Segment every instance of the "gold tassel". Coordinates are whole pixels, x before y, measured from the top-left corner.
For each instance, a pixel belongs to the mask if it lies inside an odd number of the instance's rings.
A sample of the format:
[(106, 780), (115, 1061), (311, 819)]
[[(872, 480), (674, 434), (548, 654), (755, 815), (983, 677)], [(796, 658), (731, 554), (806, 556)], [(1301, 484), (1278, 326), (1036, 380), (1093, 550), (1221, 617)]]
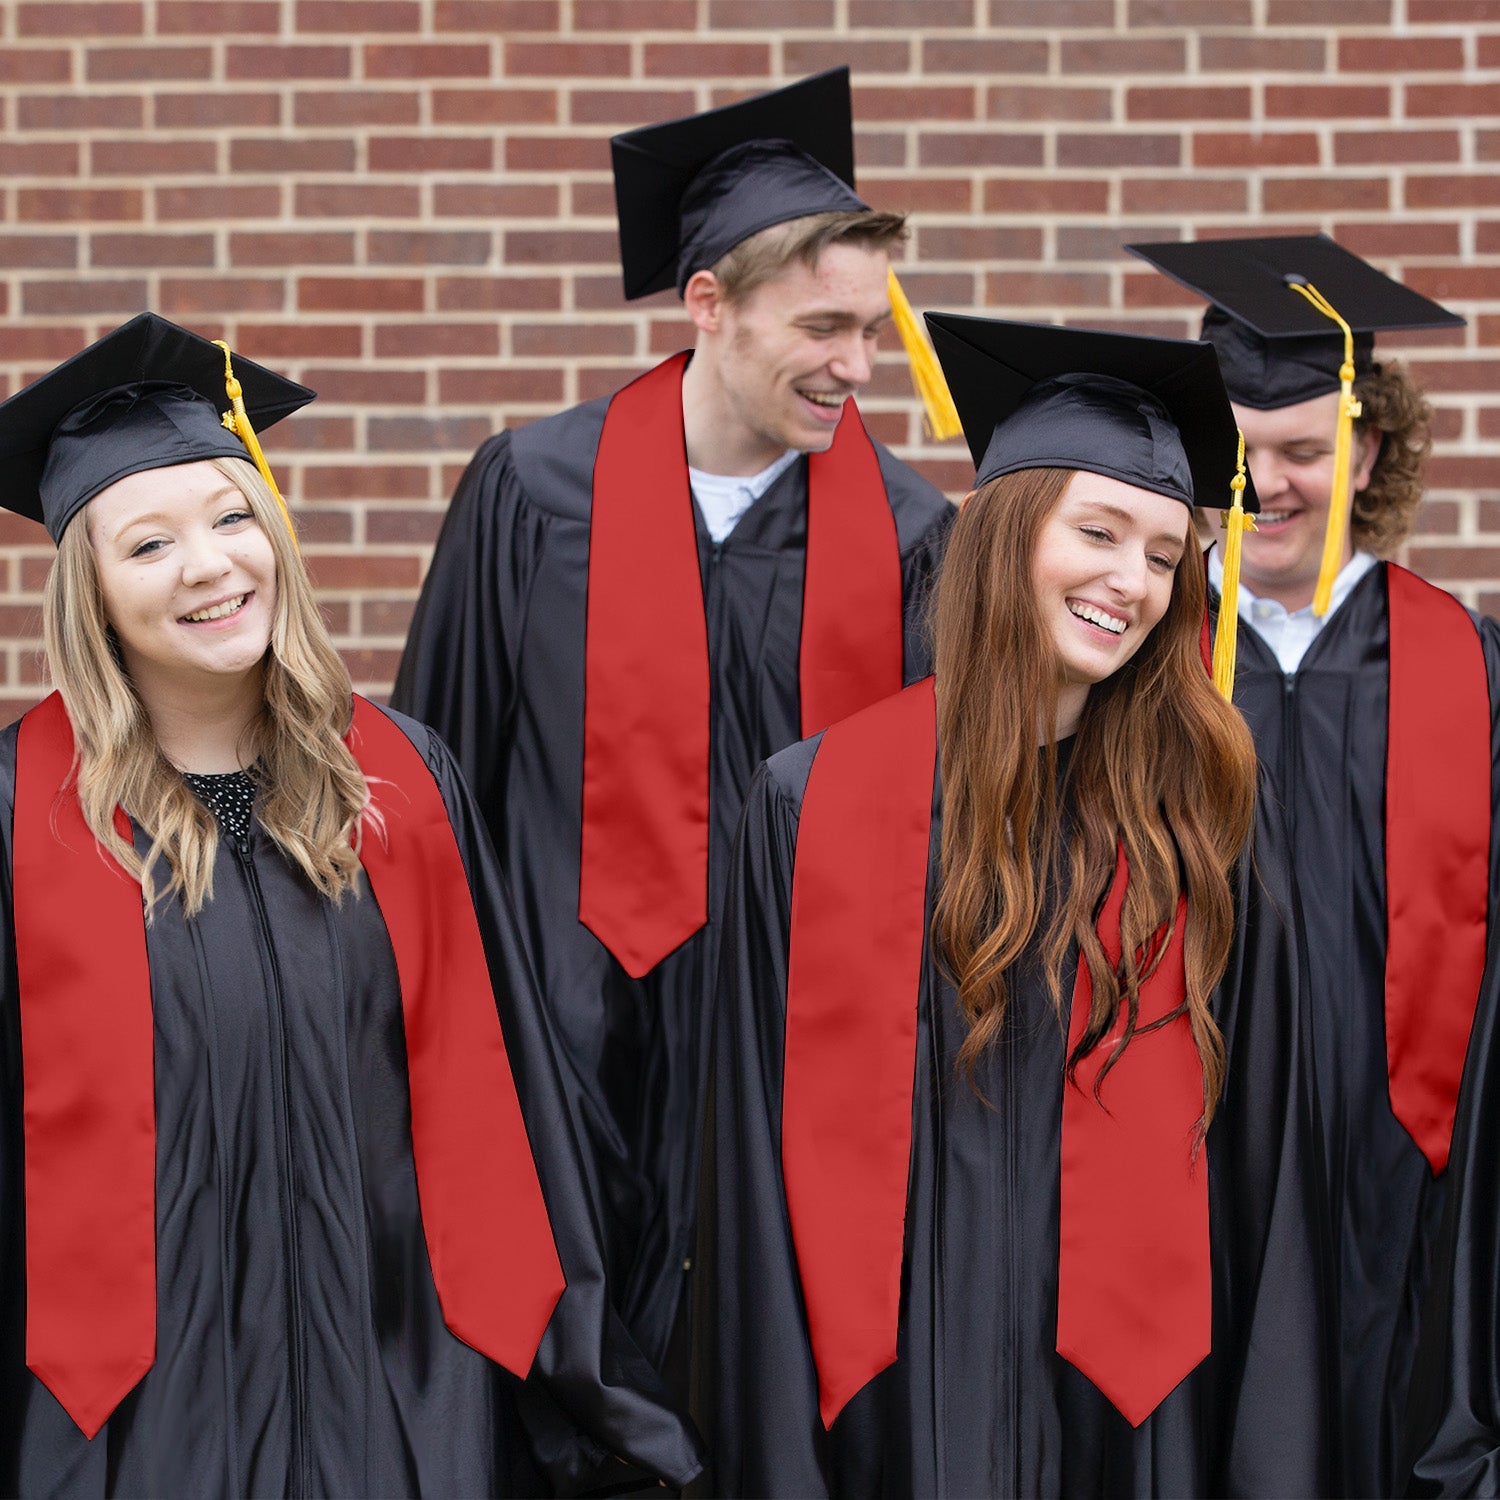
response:
[(929, 435), (936, 440), (946, 440), (961, 435), (962, 428), (957, 411), (937, 358), (928, 341), (892, 266), (888, 274), (888, 287), (894, 323), (903, 343), (916, 393), (922, 401)]
[(1239, 585), (1243, 532), (1256, 530), (1253, 518), (1243, 509), (1243, 495), (1246, 485), (1243, 432), (1238, 440), (1237, 471), (1231, 480), (1232, 502), (1222, 521), (1225, 532), (1221, 599), (1212, 657), (1213, 683), (1227, 701), (1232, 699), (1236, 665)]
[(1347, 527), (1350, 501), (1349, 490), (1353, 421), (1362, 414), (1362, 404), (1353, 396), (1352, 387), (1355, 374), (1352, 330), (1346, 321), (1309, 282), (1288, 283), (1318, 310), (1340, 327), (1344, 337), (1344, 359), (1340, 369), (1340, 397), (1328, 520), (1319, 574), (1312, 607), (1316, 617), (1325, 617), (1331, 607), (1333, 584), (1342, 566), (1344, 537)]
[(226, 394), (231, 403), (231, 410), (222, 414), (222, 424), (239, 437), (279, 505), (295, 547), (300, 551), (295, 528), (288, 508), (271, 472), (245, 408), (241, 386), (233, 372), (231, 349), (225, 340), (213, 340), (214, 344), (224, 350), (225, 358), (225, 380)]

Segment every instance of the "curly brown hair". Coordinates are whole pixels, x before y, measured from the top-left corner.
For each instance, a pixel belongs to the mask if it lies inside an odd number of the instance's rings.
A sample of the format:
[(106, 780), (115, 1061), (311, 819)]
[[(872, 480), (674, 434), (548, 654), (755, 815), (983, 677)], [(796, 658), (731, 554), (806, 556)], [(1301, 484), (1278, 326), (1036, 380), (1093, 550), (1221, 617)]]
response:
[(1401, 362), (1389, 361), (1377, 364), (1357, 379), (1353, 390), (1364, 408), (1356, 430), (1377, 431), (1382, 435), (1381, 448), (1367, 486), (1352, 498), (1351, 531), (1355, 547), (1385, 557), (1391, 555), (1410, 535), (1423, 494), (1422, 469), (1431, 448), (1431, 406)]

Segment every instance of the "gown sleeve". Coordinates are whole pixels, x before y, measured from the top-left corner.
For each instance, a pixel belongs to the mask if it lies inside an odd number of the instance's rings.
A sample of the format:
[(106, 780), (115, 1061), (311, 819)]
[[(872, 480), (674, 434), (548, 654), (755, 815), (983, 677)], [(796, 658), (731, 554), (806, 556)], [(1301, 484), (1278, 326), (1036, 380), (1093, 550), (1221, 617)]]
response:
[(509, 1058), (567, 1286), (541, 1342), (530, 1377), (521, 1388), (519, 1402), (537, 1460), (562, 1493), (578, 1493), (644, 1476), (644, 1483), (659, 1475), (680, 1488), (701, 1468), (701, 1449), (689, 1420), (673, 1406), (653, 1368), (639, 1352), (607, 1298), (598, 1209), (587, 1188), (574, 1124), (565, 1101), (559, 1050), (522, 945), (510, 892), (488, 841), (481, 816), (451, 756), (437, 736), (408, 723), (405, 730), (423, 750), (444, 797), (468, 877), (489, 962)]

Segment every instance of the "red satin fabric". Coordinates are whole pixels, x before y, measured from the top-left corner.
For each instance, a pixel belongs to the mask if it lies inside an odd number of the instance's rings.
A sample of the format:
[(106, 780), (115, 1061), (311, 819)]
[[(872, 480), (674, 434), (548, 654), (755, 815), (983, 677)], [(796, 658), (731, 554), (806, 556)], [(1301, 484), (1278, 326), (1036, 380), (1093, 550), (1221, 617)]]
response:
[(1398, 566), (1388, 564), (1389, 690), (1386, 813), (1387, 939), (1385, 1013), (1391, 1107), (1437, 1174), (1447, 1166), (1457, 1099), (1484, 966), (1487, 940), (1491, 798), (1491, 706), (1482, 645), (1468, 613), (1458, 601)]
[[(689, 354), (676, 355), (621, 390), (610, 402), (595, 462), (591, 516), (585, 680), (583, 796), (579, 918), (633, 977), (640, 978), (707, 922), (710, 674), (706, 620), (683, 430), (680, 383)], [(900, 688), (903, 675), (902, 581), (897, 536), (876, 453), (851, 398), (846, 405), (829, 452), (810, 456), (807, 543), (799, 667), (802, 733), (810, 734)]]
[[(19, 731), (14, 819), (13, 896), (23, 1051), (28, 1365), (90, 1439), (154, 1362), (156, 1337), (154, 1039), (141, 890), (111, 858), (101, 854), (69, 782), (74, 756), (73, 732), (60, 696), (55, 692), (23, 718)], [(117, 828), (129, 840), (130, 822), (117, 813)]]
[(359, 856), (387, 927), (400, 976), (408, 1061), (412, 1140), (424, 1233), (445, 1323), (456, 1336), (524, 1380), (565, 1283), (512, 1075), (470, 888), (442, 796), (428, 766), (401, 729), (375, 706), (356, 696), (350, 744), (359, 764), (378, 789), (385, 837), (367, 828)]
[[(154, 1361), (156, 1324), (154, 1034), (141, 889), (100, 853), (69, 788), (74, 739), (61, 698), (55, 693), (22, 720), (17, 750), (14, 869), (14, 905), (23, 1049), (27, 1226), (27, 1362), (90, 1439)], [(409, 1067), (413, 1146), (425, 1237), (446, 1323), (458, 1337), (524, 1378), (564, 1282), (514, 1087), (468, 883), (440, 792), (424, 760), (397, 726), (366, 701), (355, 698), (351, 747), (364, 773), (380, 785), (386, 837), (366, 836), (360, 856), (390, 936), (401, 982)], [(87, 916), (88, 941), (79, 942), (79, 913)], [(129, 838), (130, 821), (117, 811), (117, 827)]]
[(802, 807), (793, 883), (784, 1070), (782, 1164), (790, 1220), (818, 1376), (822, 1419), (828, 1428), (851, 1396), (895, 1359), (911, 1131), (918, 992), (921, 973), (936, 744), (934, 687), (931, 677), (826, 732), (814, 761)]
[(825, 452), (810, 454), (808, 524), (799, 666), (801, 728), (806, 737), (900, 690), (903, 682), (903, 610), (899, 545), (875, 450), (852, 399), (846, 400), (832, 446)]
[[(1169, 947), (1140, 989), (1137, 1032), (1095, 1099), (1095, 1085), (1119, 1035), (1118, 1028), (1078, 1064), (1074, 1083), (1063, 1085), (1057, 1351), (1091, 1380), (1133, 1426), (1138, 1426), (1209, 1352), (1213, 1327), (1206, 1146), (1194, 1147), (1204, 1099), (1201, 1064), (1186, 1015), (1144, 1036), (1140, 1029), (1177, 1009), (1185, 994), (1183, 936), (1188, 910), (1181, 899)], [(1109, 959), (1117, 965), (1121, 954), (1120, 919), (1129, 874), (1123, 851), (1096, 928)], [(1069, 1054), (1085, 1035), (1093, 994), (1091, 973), (1080, 955), (1071, 1010)]]

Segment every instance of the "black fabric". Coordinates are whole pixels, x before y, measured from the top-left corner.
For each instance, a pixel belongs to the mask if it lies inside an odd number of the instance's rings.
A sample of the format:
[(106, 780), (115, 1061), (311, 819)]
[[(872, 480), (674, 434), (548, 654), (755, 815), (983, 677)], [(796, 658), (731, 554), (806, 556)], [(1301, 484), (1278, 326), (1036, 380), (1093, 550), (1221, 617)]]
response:
[[(581, 826), (585, 616), (593, 465), (607, 402), (600, 400), (494, 438), (480, 448), (457, 490), (422, 593), (392, 699), (400, 708), (434, 725), (452, 747), (477, 797), (518, 900), (521, 924), (572, 1069), (584, 1119), (585, 1155), (603, 1196), (608, 1262), (615, 1297), (638, 1343), (653, 1361), (664, 1361), (692, 1253), (706, 1015), (716, 960), (717, 928), (711, 923), (636, 982), (577, 920)], [(717, 912), (743, 793), (759, 760), (800, 737), (799, 646), (806, 537), (807, 459), (799, 458), (750, 506), (723, 544), (714, 545), (695, 506), (683, 523), (695, 525), (706, 602), (711, 673), (710, 914)], [(929, 670), (923, 622), (927, 591), (954, 511), (938, 492), (877, 444), (900, 549), (906, 616), (905, 677), (910, 682)], [(650, 579), (642, 579), (642, 608), (650, 608)]]
[[(1228, 1082), (1207, 1142), (1214, 1294), (1214, 1352), (1134, 1430), (1085, 1377), (1056, 1354), (1059, 1150), (1065, 1039), (1033, 950), (1014, 969), (1006, 1027), (975, 1073), (982, 1099), (955, 1070), (964, 1029), (955, 994), (927, 950), (916, 995), (918, 1033), (898, 1359), (852, 1399), (828, 1434), (823, 1430), (780, 1168), (787, 953), (791, 886), (801, 802), (817, 741), (806, 741), (771, 759), (751, 786), (726, 898), (701, 1231), (695, 1413), (713, 1454), (701, 1493), (716, 1496), (1309, 1496), (1327, 1493), (1324, 1269), (1317, 1234), (1321, 1211), (1305, 1047), (1304, 976), (1275, 813), (1263, 798), (1255, 843), (1238, 868), (1236, 940), (1213, 1007), (1228, 1049)], [(940, 792), (934, 797), (933, 858), (940, 843)]]
[[(1344, 347), (1342, 333), (1270, 339), (1212, 305), (1204, 313), (1200, 336), (1214, 345), (1227, 391), (1232, 402), (1258, 410), (1273, 410), (1310, 400), (1340, 390)], [(1354, 337), (1354, 367), (1357, 378), (1373, 367), (1373, 335), (1363, 334)]]
[(445, 1329), (423, 1239), (411, 1149), (408, 1083), (399, 985), (388, 935), (369, 889), (336, 905), (319, 895), (257, 827), (238, 849), (221, 840), (214, 869), (214, 899), (190, 922), (175, 903), (159, 909), (147, 935), (155, 1025), (158, 1330), (156, 1363), (90, 1445), (24, 1363), (24, 1268), (21, 1082), (13, 924), (9, 921), (16, 728), (0, 734), (0, 979), (0, 1492), (9, 1495), (384, 1495), (483, 1496), (568, 1492), (624, 1470), (611, 1451), (680, 1481), (696, 1469), (695, 1446), (606, 1304), (593, 1218), (567, 1122), (550, 1028), (535, 1000), (508, 893), (453, 762), (429, 730), (397, 718), (437, 776), (470, 878), (524, 1112), (568, 1285), (524, 1386)]
[(212, 812), (222, 833), (232, 840), (243, 842), (249, 835), (256, 785), (247, 770), (237, 770), (225, 773), (201, 773), (181, 772), (183, 779), (194, 793)]
[[(1342, 1494), (1401, 1494), (1407, 1477), (1400, 1450), (1407, 1407), (1427, 1394), (1412, 1382), (1413, 1359), (1445, 1196), (1459, 1166), (1434, 1179), (1423, 1155), (1391, 1111), (1385, 1038), (1384, 985), (1386, 941), (1384, 845), (1390, 625), (1384, 563), (1367, 572), (1315, 637), (1295, 673), (1288, 676), (1254, 628), (1241, 619), (1234, 697), (1282, 794), (1307, 932), (1315, 1065), (1327, 1159), (1339, 1282)], [(1492, 706), (1500, 705), (1500, 629), (1480, 621)], [(1491, 865), (1491, 911), (1500, 892), (1500, 780), (1496, 777)], [(1498, 978), (1493, 931), (1480, 1015), (1494, 1009)], [(1499, 719), (1494, 744), (1500, 767)]]

